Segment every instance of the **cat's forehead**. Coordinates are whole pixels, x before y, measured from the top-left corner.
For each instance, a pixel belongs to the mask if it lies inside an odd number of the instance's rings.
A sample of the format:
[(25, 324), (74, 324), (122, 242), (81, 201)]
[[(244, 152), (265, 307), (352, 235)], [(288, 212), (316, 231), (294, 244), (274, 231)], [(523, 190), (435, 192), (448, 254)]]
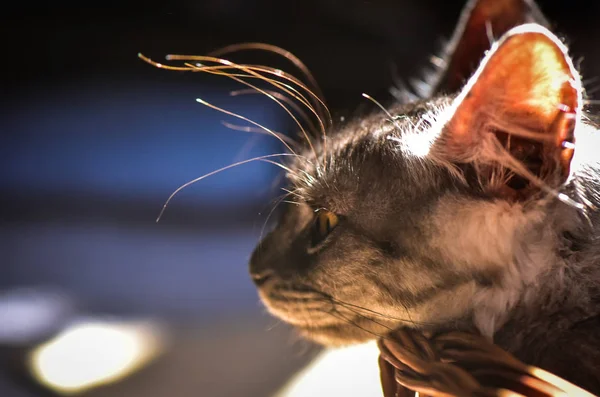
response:
[(406, 137), (425, 132), (429, 125), (425, 122), (436, 114), (450, 102), (446, 97), (441, 99), (396, 107), (388, 112), (379, 112), (359, 119), (338, 129), (329, 132), (325, 142), (320, 141), (312, 145), (306, 145), (303, 153), (294, 163), (288, 178), (305, 201), (323, 206), (330, 205), (341, 212), (359, 205), (358, 201), (366, 199), (381, 205), (380, 201), (392, 202), (391, 197), (404, 201), (416, 198), (440, 183), (439, 167), (422, 157), (402, 149), (402, 142)]

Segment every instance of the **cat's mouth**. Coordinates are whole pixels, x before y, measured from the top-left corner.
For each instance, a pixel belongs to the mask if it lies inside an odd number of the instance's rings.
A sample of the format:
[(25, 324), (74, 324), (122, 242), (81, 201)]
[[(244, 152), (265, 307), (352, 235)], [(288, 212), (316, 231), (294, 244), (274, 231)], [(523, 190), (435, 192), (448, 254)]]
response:
[(273, 286), (269, 288), (259, 288), (259, 294), (267, 309), (274, 315), (287, 323), (292, 325), (305, 337), (326, 345), (340, 345), (364, 342), (385, 335), (397, 326), (394, 322), (384, 319), (354, 305), (337, 300), (332, 297), (304, 286)]

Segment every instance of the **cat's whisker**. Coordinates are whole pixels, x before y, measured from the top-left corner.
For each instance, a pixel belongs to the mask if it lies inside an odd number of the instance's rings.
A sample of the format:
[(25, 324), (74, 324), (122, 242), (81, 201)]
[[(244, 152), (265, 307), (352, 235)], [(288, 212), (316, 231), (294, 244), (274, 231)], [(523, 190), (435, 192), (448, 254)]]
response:
[(393, 123), (400, 131), (402, 129), (401, 128), (396, 119), (382, 104), (369, 95), (365, 93), (362, 93), (362, 96), (372, 102), (378, 107), (386, 114), (389, 119), (389, 121)]
[(292, 148), (279, 134), (264, 126), (244, 116), (238, 114), (216, 106), (200, 98), (196, 98), (196, 101), (208, 107), (234, 117), (238, 118), (256, 126), (265, 131), (269, 134), (277, 138), (292, 154), (297, 155), (297, 154)]
[(600, 100), (584, 99), (583, 102), (585, 105), (600, 105)]
[(264, 235), (264, 231), (272, 215), (278, 206), (282, 202), (290, 195), (289, 194), (281, 195), (281, 196), (275, 200), (276, 202), (269, 212), (261, 228), (261, 231), (259, 237), (259, 242), (258, 249), (260, 249), (263, 239)]
[[(307, 142), (316, 158), (318, 157), (311, 140), (309, 136), (302, 125), (292, 113), (279, 101), (264, 90), (242, 80), (233, 74), (229, 73), (215, 73), (223, 75), (248, 86), (265, 95), (280, 105), (290, 116), (299, 127)], [(208, 60), (217, 62), (243, 70), (252, 75), (270, 83), (285, 91), (289, 94), (292, 94), (284, 88), (276, 81), (272, 79), (269, 79), (243, 65), (239, 65), (228, 61), (217, 58)], [(321, 117), (309, 103), (303, 102), (304, 105), (315, 114), (321, 126), (323, 149), (323, 169), (327, 169), (327, 144), (326, 129), (322, 121)], [(184, 59), (185, 56), (173, 55), (169, 55), (167, 59)], [(197, 67), (199, 71), (209, 71), (209, 69), (214, 67), (198, 66)], [(186, 66), (194, 67), (194, 65), (186, 64)], [(317, 173), (321, 171), (319, 167), (317, 167)], [(207, 59), (211, 57), (203, 57)]]
[[(275, 102), (283, 109), (284, 109), (297, 125), (300, 129), (312, 150), (317, 159), (317, 154), (306, 130), (302, 124), (294, 114), (278, 99), (272, 95), (268, 92), (260, 88), (237, 77), (229, 74), (224, 75), (240, 83), (248, 86), (260, 93), (264, 95)], [(228, 114), (235, 115), (235, 113), (227, 111), (213, 107), (214, 108)], [(293, 153), (294, 153), (292, 149), (287, 144), (286, 147)], [(259, 126), (261, 126), (257, 123), (252, 123)]]
[(409, 322), (416, 326), (419, 325), (423, 325), (428, 326), (435, 325), (435, 323), (421, 322), (417, 322), (411, 319), (410, 320), (409, 309), (403, 304), (409, 316), (409, 320), (384, 314), (368, 308), (340, 300), (335, 298), (330, 295), (311, 288), (312, 291), (318, 293), (324, 301), (328, 302), (334, 305), (339, 305), (345, 308), (345, 309), (353, 311), (351, 308), (365, 312), (376, 316), (385, 319), (402, 322)]
[(282, 200), (282, 202), (295, 205), (299, 206), (302, 205), (301, 203), (289, 200)]
[(327, 313), (333, 317), (343, 321), (344, 322), (372, 335), (376, 337), (376, 338), (387, 339), (386, 335), (382, 334), (369, 330), (350, 319), (345, 316), (336, 309), (333, 305), (330, 310), (324, 310), (323, 312)]
[[(389, 90), (392, 96), (397, 99), (401, 103), (411, 103), (419, 99), (419, 96), (412, 92), (405, 80), (398, 75), (397, 65), (393, 65), (391, 69), (391, 73), (393, 82), (393, 87)], [(434, 57), (434, 66), (440, 59), (443, 63), (443, 59), (439, 57)]]
[(301, 71), (311, 85), (315, 94), (321, 101), (326, 111), (329, 112), (328, 108), (324, 105), (325, 99), (321, 89), (316, 80), (306, 65), (296, 56), (290, 52), (280, 47), (274, 45), (263, 43), (238, 43), (240, 44), (235, 44), (224, 47), (209, 54), (209, 56), (218, 57), (230, 53), (246, 50), (261, 50), (277, 54), (285, 58)]
[[(238, 65), (222, 59), (224, 65), (208, 65), (185, 63), (186, 67), (180, 67), (161, 64), (139, 54), (140, 58), (158, 68), (163, 68), (169, 70), (181, 71), (204, 72), (217, 75), (241, 77), (246, 78), (257, 78), (266, 82), (280, 89), (298, 101), (314, 114), (318, 121), (320, 126), (321, 132), (325, 133), (326, 128), (323, 122), (323, 116), (298, 89), (281, 81), (263, 76), (259, 72), (271, 74), (289, 81), (293, 83), (311, 95), (311, 98), (316, 99), (320, 106), (326, 108), (326, 106), (310, 89), (292, 76), (280, 70), (266, 66), (258, 65)], [(229, 69), (246, 70), (248, 74), (226, 72)], [(330, 126), (333, 122), (331, 116), (328, 112), (327, 117)]]
[(279, 138), (287, 143), (291, 145), (295, 144), (294, 140), (284, 134), (279, 132), (273, 131), (273, 134), (270, 133), (261, 128), (257, 128), (248, 126), (243, 126), (230, 123), (226, 121), (221, 121), (221, 124), (230, 129), (237, 131), (247, 132), (260, 134), (272, 136), (274, 134)]
[[(276, 87), (295, 99), (308, 109), (316, 118), (320, 126), (321, 133), (325, 134), (325, 128), (321, 116), (307, 98), (295, 88), (278, 80), (272, 79), (262, 75), (257, 72), (270, 73), (280, 77), (280, 73), (267, 67), (262, 66), (242, 65), (232, 64), (234, 65), (196, 65), (189, 63), (184, 64), (191, 69), (186, 70), (198, 72), (203, 72), (228, 77), (238, 81), (236, 78), (256, 78), (264, 81)], [(228, 69), (238, 69), (243, 68), (250, 74), (235, 73), (227, 72)], [(314, 131), (317, 131), (312, 122), (311, 122)], [(252, 91), (255, 92), (254, 88)]]
[(301, 172), (305, 175), (306, 179), (297, 178), (300, 180), (304, 182), (305, 184), (309, 186), (315, 183), (316, 183), (316, 179), (309, 173), (307, 171), (300, 169), (302, 170), (298, 170)]
[(254, 134), (249, 137), (240, 148), (232, 159), (232, 162), (236, 162), (247, 158), (250, 152), (255, 145), (261, 140), (259, 134)]
[[(316, 131), (316, 127), (305, 112), (295, 103), (287, 97), (278, 92), (270, 90), (265, 90), (265, 91), (281, 101), (286, 103), (297, 113), (298, 113), (305, 123), (309, 125), (309, 130)], [(230, 94), (232, 96), (244, 95), (253, 94), (259, 93), (252, 89), (247, 89), (245, 90), (241, 90), (231, 91)]]
[[(410, 319), (401, 318), (388, 315), (357, 305), (342, 301), (331, 297), (324, 298), (330, 301), (335, 304), (342, 306), (349, 310), (352, 308), (386, 319), (395, 321), (404, 322), (408, 322), (416, 326), (419, 325), (423, 325), (427, 326), (434, 325), (434, 323), (422, 322), (417, 322), (409, 318)], [(407, 315), (409, 312), (407, 308)]]
[(285, 188), (281, 188), (281, 189), (289, 194), (294, 195), (300, 199), (302, 200), (303, 198), (303, 196), (295, 191), (294, 190), (290, 190)]
[(281, 84), (294, 91), (308, 102), (312, 103), (315, 106), (309, 106), (315, 110), (317, 118), (323, 126), (323, 130), (329, 128), (333, 125), (333, 119), (330, 111), (324, 99), (323, 99), (298, 79), (294, 77), (294, 76), (279, 69), (263, 65), (258, 66), (254, 66), (252, 70), (260, 71), (264, 73), (268, 73), (282, 78), (291, 82), (306, 92), (312, 100), (306, 99), (306, 97), (293, 87), (280, 81), (272, 79), (279, 84)]
[(370, 321), (380, 326), (389, 330), (389, 331), (393, 331), (394, 329), (374, 319), (367, 316), (355, 309), (349, 308), (351, 307), (346, 307), (342, 305), (345, 309), (361, 317), (362, 319)]
[(184, 67), (167, 65), (157, 62), (147, 57), (141, 53), (138, 53), (138, 57), (147, 63), (157, 68), (162, 69), (174, 71), (190, 71), (194, 69), (187, 66)]
[[(270, 83), (285, 91), (280, 83), (275, 80), (267, 78), (264, 76), (243, 65), (238, 65), (226, 60), (217, 58), (198, 56), (174, 55), (168, 55), (167, 60), (196, 60), (220, 63), (226, 66), (215, 66), (193, 65), (186, 62), (185, 67), (181, 67), (165, 65), (154, 61), (141, 54), (137, 54), (140, 58), (158, 68), (180, 71), (201, 71), (226, 76), (241, 83), (251, 87), (262, 93), (276, 102), (286, 110), (298, 125), (303, 133), (306, 140), (316, 156), (316, 152), (309, 137), (304, 128), (288, 109), (276, 99), (253, 85), (240, 79), (237, 75), (230, 73), (211, 71), (213, 70), (231, 68), (241, 69), (251, 75), (241, 75), (241, 77), (248, 77), (253, 76)], [(306, 102), (292, 94), (306, 106), (310, 110), (315, 113), (322, 127), (323, 134), (325, 134), (325, 128), (320, 117), (315, 112), (314, 108)], [(279, 77), (283, 74), (277, 73)]]
[(271, 325), (267, 327), (266, 331), (269, 332), (271, 331), (282, 324), (282, 322), (281, 320), (277, 320)]
[[(326, 133), (326, 127), (323, 121), (324, 116), (322, 115), (306, 96), (294, 87), (281, 81), (261, 75), (260, 73), (267, 73), (282, 78), (291, 82), (309, 94), (311, 98), (317, 101), (319, 105), (327, 110), (326, 119), (330, 127), (333, 123), (331, 115), (324, 102), (299, 80), (281, 70), (261, 65), (243, 65), (231, 64), (228, 60), (226, 65), (194, 65), (188, 64), (191, 69), (184, 68), (185, 71), (207, 72), (218, 75), (230, 75), (238, 77), (251, 78), (258, 78), (280, 89), (297, 100), (309, 110), (313, 113), (319, 123), (322, 134)], [(237, 69), (244, 68), (248, 74), (239, 74), (227, 72), (217, 72), (218, 70)]]
[[(296, 154), (288, 153), (280, 153), (276, 154), (273, 154), (256, 157), (249, 159), (237, 162), (210, 172), (192, 180), (185, 183), (177, 188), (168, 198), (165, 202), (155, 222), (159, 222), (168, 205), (175, 195), (185, 188), (202, 180), (206, 178), (235, 167), (252, 162), (257, 161), (269, 162), (268, 159), (278, 157), (288, 156), (292, 156), (301, 157)], [(279, 163), (271, 161), (270, 163), (278, 166), (284, 169), (288, 168)]]
[[(199, 56), (177, 55), (170, 54), (165, 57), (169, 60), (196, 61), (204, 61), (213, 62), (233, 67), (241, 70), (257, 77), (268, 82), (270, 80), (242, 65), (236, 64), (230, 61), (218, 58), (206, 56)], [(316, 157), (317, 157), (316, 151), (308, 135), (296, 118), (287, 108), (276, 99), (265, 93), (266, 96), (269, 97), (280, 104), (290, 115), (298, 125), (303, 133), (308, 144)], [(234, 76), (230, 76), (235, 80), (252, 87), (255, 87), (248, 83)], [(198, 71), (203, 71), (202, 66), (197, 66)], [(276, 84), (271, 80), (271, 84)], [(261, 91), (258, 87), (257, 90)]]
[(282, 164), (271, 160), (265, 159), (261, 160), (261, 161), (275, 165), (281, 168), (293, 176), (297, 176), (297, 173), (288, 167)]
[[(288, 93), (293, 96), (315, 114), (320, 125), (323, 136), (324, 169), (327, 169), (326, 158), (327, 149), (326, 128), (319, 114), (297, 90), (293, 89), (298, 95), (293, 94), (288, 90), (292, 88), (276, 80), (267, 78), (256, 71), (260, 71), (273, 74), (293, 82), (310, 94), (319, 101), (327, 113), (327, 117), (330, 125), (332, 124), (332, 120), (331, 115), (324, 102), (320, 97), (298, 80), (283, 72), (272, 68), (241, 65), (223, 59), (207, 56), (168, 55), (167, 60), (197, 61), (204, 62), (214, 62), (225, 66), (216, 66), (194, 65), (187, 63), (185, 67), (179, 67), (164, 65), (148, 58), (141, 54), (137, 54), (140, 58), (156, 67), (170, 70), (189, 71), (203, 71), (215, 74), (224, 75), (253, 88), (262, 93), (276, 102), (291, 116), (300, 128), (309, 146), (316, 158), (318, 158), (317, 153), (311, 140), (304, 128), (290, 111), (275, 98), (262, 90), (244, 81), (240, 77), (247, 78), (253, 76), (267, 82)], [(248, 73), (248, 75), (236, 76), (235, 74), (223, 72), (216, 72), (215, 70), (229, 68), (235, 68)], [(317, 172), (321, 173), (321, 168), (317, 166)]]

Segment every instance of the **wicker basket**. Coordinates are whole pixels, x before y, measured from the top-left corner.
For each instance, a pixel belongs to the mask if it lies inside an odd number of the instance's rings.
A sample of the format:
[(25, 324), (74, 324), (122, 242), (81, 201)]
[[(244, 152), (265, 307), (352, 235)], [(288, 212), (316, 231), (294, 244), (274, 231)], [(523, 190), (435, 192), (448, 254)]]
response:
[(391, 334), (386, 339), (379, 339), (381, 380), (385, 397), (414, 397), (418, 391), (418, 396), (446, 397), (453, 396), (465, 397), (472, 396), (571, 396), (594, 397), (593, 395), (562, 379), (538, 368), (526, 365), (505, 351), (480, 336), (461, 332), (452, 332), (436, 335), (429, 338), (417, 331), (406, 329), (400, 329)]

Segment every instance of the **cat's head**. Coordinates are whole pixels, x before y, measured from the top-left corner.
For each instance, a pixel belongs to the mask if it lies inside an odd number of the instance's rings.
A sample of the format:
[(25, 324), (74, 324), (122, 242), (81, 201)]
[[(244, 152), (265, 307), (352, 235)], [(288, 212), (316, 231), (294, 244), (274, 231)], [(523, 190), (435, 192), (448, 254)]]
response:
[[(470, 322), (489, 334), (505, 319), (504, 314), (521, 299), (523, 289), (534, 283), (544, 268), (536, 265), (553, 256), (553, 235), (547, 233), (548, 214), (557, 206), (569, 207), (566, 196), (555, 193), (569, 180), (575, 129), (580, 123), (582, 89), (579, 77), (561, 42), (540, 24), (523, 24), (541, 18), (529, 1), (471, 1), (454, 36), (447, 72), (432, 84), (435, 98), (401, 106), (357, 120), (328, 133), (326, 142), (314, 143), (296, 157), (287, 174), (292, 200), (277, 227), (257, 246), (249, 268), (264, 303), (273, 314), (296, 326), (305, 336), (323, 343), (342, 343), (362, 341), (404, 325), (436, 329)], [(502, 36), (485, 55), (489, 32)], [(458, 93), (449, 96), (436, 94), (460, 88)]]

